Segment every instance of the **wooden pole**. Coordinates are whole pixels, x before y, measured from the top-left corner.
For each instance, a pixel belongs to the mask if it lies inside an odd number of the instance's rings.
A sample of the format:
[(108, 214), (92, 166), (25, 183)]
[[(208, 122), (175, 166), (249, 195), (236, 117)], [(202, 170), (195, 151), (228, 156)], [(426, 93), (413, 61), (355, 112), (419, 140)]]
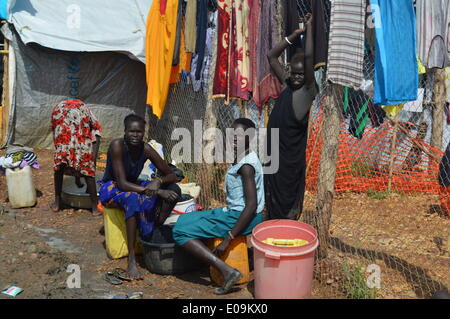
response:
[[(209, 209), (211, 204), (211, 200), (214, 196), (212, 186), (214, 182), (214, 169), (214, 165), (205, 163), (204, 159), (198, 167), (197, 175), (198, 177), (198, 183), (201, 187), (200, 202), (204, 209)], [(213, 128), (217, 128), (217, 119), (214, 113), (213, 91), (213, 87), (217, 57), (217, 45), (214, 45), (214, 52), (212, 57), (208, 85), (208, 89), (204, 122), (204, 129)], [(208, 141), (216, 139), (215, 132), (209, 131), (210, 133), (206, 136), (206, 140), (200, 141), (194, 141), (194, 143), (202, 143), (202, 151)], [(211, 43), (217, 43), (218, 39), (217, 36), (217, 32), (215, 32)]]
[(265, 106), (264, 110), (265, 114), (264, 121), (264, 127), (267, 128), (270, 114), (269, 106), (268, 102)]
[(319, 259), (326, 258), (328, 254), (327, 251), (330, 237), (329, 230), (331, 222), (332, 206), (334, 196), (336, 172), (336, 165), (338, 157), (339, 136), (340, 128), (340, 122), (339, 111), (337, 101), (333, 97), (338, 91), (338, 86), (332, 83), (328, 88), (327, 100), (324, 106), (325, 114), (324, 112), (323, 133), (323, 145), (321, 154), (319, 174), (317, 199), (316, 206), (316, 215), (312, 222), (317, 228), (320, 242), (317, 255)]
[(10, 109), (9, 86), (9, 42), (5, 37), (4, 44), (4, 50), (2, 50), (3, 59), (1, 63), (5, 64), (4, 65), (3, 84), (3, 91), (0, 109), (0, 147), (6, 146), (7, 141), (8, 125), (10, 114)]
[[(442, 158), (438, 155), (433, 153), (427, 149), (422, 145), (415, 140), (414, 138), (409, 136), (409, 134), (408, 130), (401, 125), (398, 125), (398, 127), (402, 133), (403, 133), (411, 138), (412, 143), (421, 151), (427, 154), (430, 158), (430, 160), (432, 160), (439, 163), (441, 159)], [(388, 119), (393, 127), (395, 124), (394, 120)]]
[(446, 99), (445, 94), (445, 69), (435, 69), (434, 86), (433, 88), (434, 98), (433, 119), (432, 124), (432, 132), (431, 145), (436, 148), (442, 150), (442, 139), (444, 130), (443, 126), (445, 102)]
[(392, 183), (393, 170), (395, 159), (395, 152), (397, 139), (398, 133), (398, 118), (399, 112), (397, 112), (395, 116), (394, 124), (393, 129), (393, 136), (391, 144), (390, 153), (389, 173), (388, 182), (388, 192), (390, 192), (391, 191)]
[[(309, 155), (309, 159), (306, 168), (305, 176), (307, 177), (309, 172), (309, 171), (316, 148), (321, 134), (323, 130), (323, 121), (321, 121), (318, 127), (315, 137), (313, 147)], [(313, 132), (311, 126), (308, 131), (308, 140), (309, 138), (309, 137), (312, 133)], [(310, 123), (308, 125), (312, 126), (313, 124), (313, 122), (311, 120)]]

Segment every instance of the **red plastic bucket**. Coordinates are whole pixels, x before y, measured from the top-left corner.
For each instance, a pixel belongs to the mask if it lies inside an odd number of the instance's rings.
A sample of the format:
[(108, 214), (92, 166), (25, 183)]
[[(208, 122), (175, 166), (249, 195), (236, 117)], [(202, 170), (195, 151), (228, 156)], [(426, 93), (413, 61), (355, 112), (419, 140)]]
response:
[[(257, 225), (253, 230), (251, 238), (251, 242), (254, 250), (254, 272), (255, 298), (260, 299), (295, 299), (310, 298), (313, 277), (314, 257), (315, 251), (318, 246), (317, 231), (309, 225), (301, 222), (289, 220), (270, 220)], [(268, 238), (291, 239), (302, 239), (307, 240), (309, 244), (297, 247), (285, 247), (273, 246), (262, 242)]]

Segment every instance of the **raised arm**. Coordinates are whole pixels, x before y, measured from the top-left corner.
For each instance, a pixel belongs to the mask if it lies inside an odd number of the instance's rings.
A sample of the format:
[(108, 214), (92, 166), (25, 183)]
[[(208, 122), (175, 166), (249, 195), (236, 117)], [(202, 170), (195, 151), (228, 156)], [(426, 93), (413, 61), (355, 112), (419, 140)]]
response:
[(314, 37), (312, 23), (313, 18), (311, 14), (307, 14), (306, 17), (307, 20), (306, 25), (306, 37), (305, 60), (305, 84), (309, 87), (315, 83), (314, 70)]
[(297, 29), (290, 35), (284, 39), (274, 47), (270, 50), (267, 56), (271, 69), (281, 83), (283, 83), (286, 77), (285, 72), (281, 64), (278, 59), (283, 52), (290, 44), (290, 43), (294, 43), (295, 39), (301, 35), (305, 31), (302, 29)]

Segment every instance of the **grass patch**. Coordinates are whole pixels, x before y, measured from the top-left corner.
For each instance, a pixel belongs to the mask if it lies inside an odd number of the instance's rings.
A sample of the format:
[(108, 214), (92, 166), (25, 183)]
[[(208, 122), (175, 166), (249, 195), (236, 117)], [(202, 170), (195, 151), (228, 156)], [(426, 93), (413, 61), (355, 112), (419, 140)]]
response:
[(376, 175), (373, 170), (373, 168), (369, 165), (361, 161), (355, 161), (350, 165), (351, 175), (361, 177), (371, 177), (375, 175)]
[(387, 190), (382, 192), (378, 192), (373, 190), (369, 190), (367, 193), (367, 196), (372, 199), (382, 200), (386, 199), (391, 192)]
[(343, 266), (343, 270), (345, 278), (344, 283), (344, 288), (348, 297), (352, 299), (376, 299), (376, 288), (369, 288), (367, 285), (367, 279), (365, 274), (364, 267), (358, 266), (352, 266), (344, 262)]

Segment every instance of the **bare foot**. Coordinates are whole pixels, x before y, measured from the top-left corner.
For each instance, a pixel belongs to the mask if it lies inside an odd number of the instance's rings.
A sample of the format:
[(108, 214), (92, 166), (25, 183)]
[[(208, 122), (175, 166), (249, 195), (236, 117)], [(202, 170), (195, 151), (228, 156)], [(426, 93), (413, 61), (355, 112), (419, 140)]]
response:
[(50, 209), (54, 212), (57, 212), (61, 210), (60, 204), (59, 203), (55, 201), (54, 203), (53, 201), (53, 203), (49, 205)]
[(224, 281), (221, 287), (214, 289), (214, 293), (218, 295), (223, 295), (228, 293), (234, 284), (240, 280), (243, 276), (237, 269), (233, 269), (233, 271), (224, 277)]
[(135, 279), (142, 279), (142, 276), (139, 271), (135, 262), (129, 262), (127, 272), (130, 277), (130, 278)]

